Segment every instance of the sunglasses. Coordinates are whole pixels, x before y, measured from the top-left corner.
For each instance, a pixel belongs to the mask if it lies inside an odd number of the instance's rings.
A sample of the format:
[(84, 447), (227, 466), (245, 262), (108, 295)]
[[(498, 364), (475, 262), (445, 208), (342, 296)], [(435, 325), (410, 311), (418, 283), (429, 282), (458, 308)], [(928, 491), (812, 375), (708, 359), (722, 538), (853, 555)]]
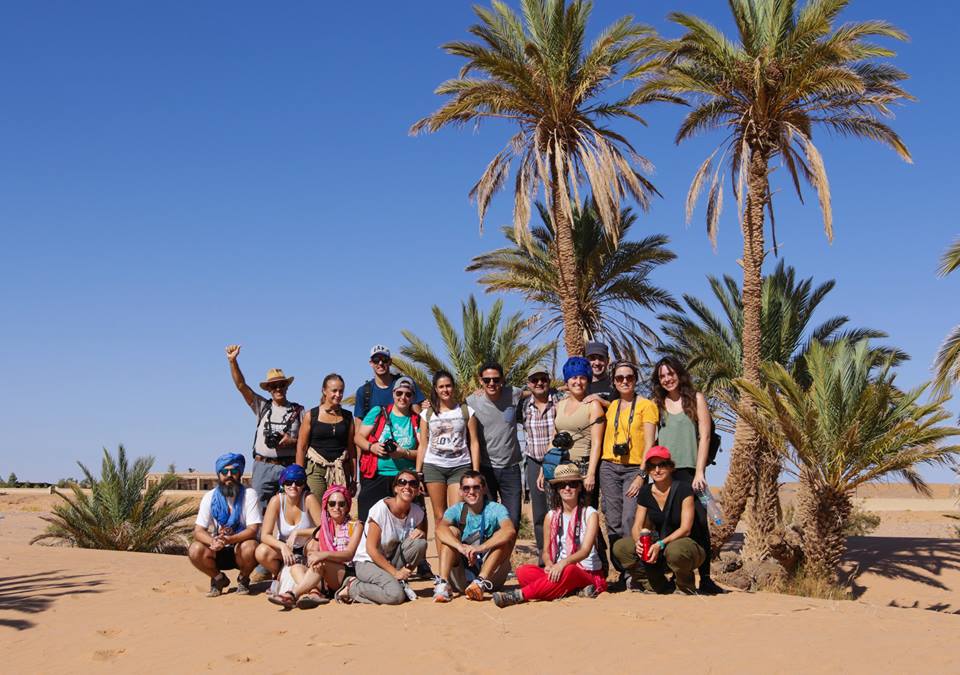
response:
[(635, 382), (636, 379), (634, 375), (618, 375), (614, 376), (614, 381), (617, 383), (628, 383)]
[(462, 485), (461, 488), (464, 492), (468, 492), (479, 491), (483, 490), (483, 486), (478, 484), (468, 484), (466, 485)]
[(371, 362), (377, 365), (381, 365), (389, 363), (391, 359), (386, 357), (378, 356), (371, 358)]
[(270, 391), (286, 390), (289, 386), (286, 384), (273, 384), (267, 386), (267, 390)]
[(396, 485), (402, 487), (408, 486), (412, 488), (418, 488), (421, 482), (417, 479), (410, 479), (400, 478), (396, 480)]
[(481, 380), (484, 384), (498, 384), (502, 381), (500, 377), (482, 377)]
[(328, 501), (326, 505), (330, 508), (346, 508), (347, 503), (344, 501)]
[(233, 468), (227, 467), (218, 472), (222, 475), (240, 475), (242, 471), (238, 468)]
[(549, 378), (545, 376), (536, 376), (529, 378), (529, 382), (535, 385), (542, 384), (549, 384)]
[(655, 471), (659, 469), (665, 469), (670, 468), (670, 464), (663, 462), (656, 463), (648, 463), (647, 465), (648, 471)]
[(394, 396), (400, 398), (412, 398), (413, 394), (409, 391), (403, 391), (399, 390), (394, 392)]
[(282, 484), (284, 487), (288, 487), (293, 486), (302, 487), (306, 484), (305, 480), (301, 480), (288, 480), (283, 482)]
[(582, 486), (582, 481), (562, 481), (554, 484), (556, 489), (575, 488)]

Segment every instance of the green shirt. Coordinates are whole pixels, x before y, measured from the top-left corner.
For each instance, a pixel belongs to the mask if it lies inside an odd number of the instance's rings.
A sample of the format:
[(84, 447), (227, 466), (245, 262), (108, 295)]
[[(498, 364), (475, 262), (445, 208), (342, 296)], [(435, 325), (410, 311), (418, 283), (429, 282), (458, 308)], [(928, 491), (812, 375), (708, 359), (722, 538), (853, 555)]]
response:
[(698, 449), (697, 428), (689, 417), (683, 412), (675, 414), (664, 411), (664, 415), (660, 419), (660, 426), (658, 430), (658, 444), (668, 449), (677, 468), (687, 468), (696, 469), (697, 453)]

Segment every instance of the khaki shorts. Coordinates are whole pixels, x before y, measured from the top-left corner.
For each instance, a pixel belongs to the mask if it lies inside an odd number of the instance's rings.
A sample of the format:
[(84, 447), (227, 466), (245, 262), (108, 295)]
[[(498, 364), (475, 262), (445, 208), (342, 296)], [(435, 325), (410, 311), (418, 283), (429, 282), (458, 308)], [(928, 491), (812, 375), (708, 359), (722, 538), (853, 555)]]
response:
[(470, 463), (456, 467), (442, 467), (427, 463), (424, 463), (423, 468), (424, 481), (427, 483), (443, 483), (447, 485), (458, 485), (461, 478), (471, 467)]
[[(467, 586), (471, 584), (476, 577), (474, 571), (466, 567), (466, 558), (460, 555), (455, 566), (451, 569), (449, 577), (449, 583), (456, 592), (460, 593), (464, 593)], [(498, 567), (488, 579), (493, 585), (493, 590), (498, 590), (503, 587), (509, 574), (511, 569), (509, 557)]]

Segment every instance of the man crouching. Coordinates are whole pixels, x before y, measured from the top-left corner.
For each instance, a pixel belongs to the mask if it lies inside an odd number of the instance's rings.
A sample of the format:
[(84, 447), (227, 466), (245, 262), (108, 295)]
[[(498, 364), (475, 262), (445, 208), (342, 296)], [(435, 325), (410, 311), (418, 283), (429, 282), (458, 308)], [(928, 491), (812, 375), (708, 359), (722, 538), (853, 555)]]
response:
[(245, 458), (240, 454), (226, 453), (215, 461), (219, 485), (205, 494), (201, 500), (194, 530), (194, 541), (190, 546), (188, 554), (193, 565), (211, 578), (209, 597), (218, 597), (231, 583), (222, 570), (238, 569), (237, 594), (249, 594), (249, 577), (256, 565), (255, 552), (257, 545), (256, 537), (262, 519), (256, 492), (243, 486), (241, 479), (245, 466)]
[(440, 561), (440, 574), (435, 579), (434, 602), (447, 602), (451, 599), (450, 590), (465, 594), (471, 600), (482, 600), (485, 594), (502, 588), (511, 569), (510, 560), (516, 538), (516, 532), (507, 509), (501, 504), (488, 499), (484, 475), (477, 471), (467, 470), (460, 479), (459, 485), (461, 501), (447, 509), (437, 527), (436, 536)]

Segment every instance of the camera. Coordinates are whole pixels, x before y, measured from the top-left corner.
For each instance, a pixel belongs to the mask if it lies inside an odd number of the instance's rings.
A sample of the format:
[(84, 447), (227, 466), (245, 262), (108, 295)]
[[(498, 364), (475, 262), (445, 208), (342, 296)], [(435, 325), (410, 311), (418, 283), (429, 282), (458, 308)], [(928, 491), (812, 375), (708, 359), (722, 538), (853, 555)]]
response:
[(556, 433), (552, 441), (553, 446), (562, 450), (569, 450), (574, 445), (574, 440), (571, 434), (565, 431)]
[(265, 429), (263, 435), (264, 443), (267, 448), (276, 449), (279, 445), (283, 437), (283, 433), (271, 430)]
[(398, 446), (397, 441), (392, 438), (381, 442), (382, 447), (387, 454), (392, 454), (398, 450)]
[(630, 448), (630, 443), (617, 443), (612, 446), (612, 451), (615, 456), (624, 456), (629, 454)]

